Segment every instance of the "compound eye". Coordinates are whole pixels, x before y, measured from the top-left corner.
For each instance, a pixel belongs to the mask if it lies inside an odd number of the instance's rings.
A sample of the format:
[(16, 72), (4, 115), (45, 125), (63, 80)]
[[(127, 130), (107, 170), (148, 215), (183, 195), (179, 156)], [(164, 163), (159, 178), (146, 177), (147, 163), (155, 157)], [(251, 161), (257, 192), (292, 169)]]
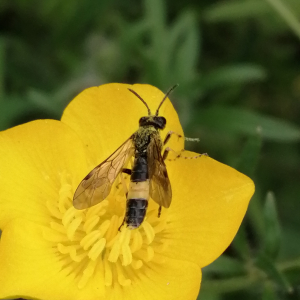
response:
[(162, 122), (165, 127), (166, 124), (166, 118), (162, 117), (161, 118)]
[(166, 124), (166, 119), (164, 117), (160, 116), (158, 117), (156, 117), (156, 123), (160, 129), (164, 129)]
[(141, 125), (145, 123), (148, 118), (146, 117), (141, 117), (139, 121), (139, 125)]

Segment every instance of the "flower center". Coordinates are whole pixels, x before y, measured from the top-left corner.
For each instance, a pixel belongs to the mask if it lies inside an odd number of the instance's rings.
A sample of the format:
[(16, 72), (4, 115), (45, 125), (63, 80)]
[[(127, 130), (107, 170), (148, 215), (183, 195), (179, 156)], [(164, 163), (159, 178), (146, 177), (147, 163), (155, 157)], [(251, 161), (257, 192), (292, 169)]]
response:
[(167, 223), (167, 211), (163, 210), (159, 219), (157, 215), (159, 206), (150, 199), (145, 220), (138, 229), (130, 230), (124, 225), (118, 230), (124, 218), (126, 201), (126, 197), (120, 183), (115, 183), (109, 196), (99, 204), (86, 210), (76, 210), (72, 204), (74, 192), (71, 182), (71, 177), (65, 172), (59, 175), (61, 184), (57, 199), (48, 200), (47, 207), (51, 217), (50, 225), (52, 234), (44, 234), (45, 238), (54, 243), (56, 253), (61, 256), (62, 267), (68, 275), (72, 274), (78, 281), (78, 287), (82, 289), (93, 276), (103, 278), (105, 286), (111, 286), (116, 283), (122, 286), (131, 285), (132, 281), (139, 271), (156, 263), (160, 264), (164, 261), (161, 254), (167, 246), (165, 231)]

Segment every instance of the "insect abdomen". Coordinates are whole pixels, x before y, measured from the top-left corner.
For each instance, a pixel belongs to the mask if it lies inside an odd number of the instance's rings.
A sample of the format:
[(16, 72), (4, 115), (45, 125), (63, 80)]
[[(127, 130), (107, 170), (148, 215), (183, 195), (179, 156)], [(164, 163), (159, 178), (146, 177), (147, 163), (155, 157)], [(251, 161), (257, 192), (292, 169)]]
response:
[(142, 223), (145, 217), (148, 205), (149, 193), (149, 180), (139, 182), (130, 182), (126, 208), (125, 222), (130, 229), (138, 228)]
[(142, 155), (144, 156), (139, 156), (135, 158), (130, 179), (131, 182), (141, 182), (145, 181), (149, 178), (148, 173), (148, 166), (146, 154)]
[(126, 212), (125, 221), (127, 225), (130, 229), (134, 229), (139, 227), (142, 223), (145, 217), (148, 204), (148, 200), (142, 199), (128, 199), (127, 202), (127, 208)]

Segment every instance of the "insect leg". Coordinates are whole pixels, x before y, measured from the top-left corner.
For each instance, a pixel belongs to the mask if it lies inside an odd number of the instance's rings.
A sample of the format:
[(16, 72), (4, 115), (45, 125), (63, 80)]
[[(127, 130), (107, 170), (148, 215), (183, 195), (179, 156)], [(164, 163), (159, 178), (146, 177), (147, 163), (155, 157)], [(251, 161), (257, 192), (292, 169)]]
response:
[(177, 154), (174, 150), (168, 147), (166, 148), (165, 148), (164, 152), (162, 158), (163, 156), (163, 160), (166, 160), (170, 151), (172, 151), (176, 153)]
[(124, 225), (125, 221), (125, 216), (124, 218), (121, 225), (120, 225), (118, 229), (119, 233), (121, 230), (120, 230), (123, 225)]
[(196, 159), (202, 156), (208, 156), (208, 154), (207, 153), (203, 153), (198, 155), (189, 157), (185, 156), (182, 156), (182, 152), (186, 151), (183, 149), (183, 151), (181, 151), (181, 152), (178, 157), (178, 158), (181, 157), (185, 159)]
[(178, 137), (178, 139), (183, 137), (177, 133), (173, 131), (169, 131), (166, 136), (163, 143), (165, 146), (170, 139), (172, 134), (176, 134)]
[(170, 160), (175, 160), (180, 157), (184, 158), (185, 159), (195, 159), (200, 157), (204, 155), (207, 156), (209, 155), (206, 153), (201, 154), (194, 156), (190, 157), (184, 156), (182, 156), (182, 154), (185, 150), (186, 149), (182, 149), (179, 153), (168, 147), (167, 147), (164, 152), (163, 155), (163, 160), (166, 160), (170, 151), (174, 152), (177, 156), (173, 159)]
[[(179, 138), (183, 138), (183, 137), (183, 136), (173, 131), (169, 131), (166, 136), (164, 140), (163, 145), (166, 145), (167, 143), (170, 139), (172, 134), (174, 134), (178, 136), (178, 140)], [(199, 142), (201, 140), (198, 138), (194, 138), (184, 137), (184, 139), (187, 141), (195, 142)]]
[(132, 170), (127, 168), (123, 168), (122, 171), (122, 172), (126, 174), (131, 175), (132, 171)]
[[(179, 153), (168, 147), (164, 149), (163, 158), (165, 161), (167, 157), (169, 152), (171, 151), (175, 153), (176, 155), (176, 156), (173, 160), (178, 159), (176, 158), (182, 157), (186, 159), (192, 159), (200, 157), (203, 155), (206, 155), (207, 157), (207, 153), (205, 153), (192, 157), (188, 157), (182, 156), (182, 152), (186, 151), (183, 148)], [(177, 135), (179, 140), (179, 138), (183, 138), (183, 136), (173, 131), (169, 131), (166, 136), (164, 140), (163, 145), (166, 145), (170, 139), (172, 135), (173, 134)], [(184, 137), (184, 138), (186, 141), (199, 142), (199, 138), (192, 138)]]
[[(123, 168), (122, 171), (122, 173), (124, 173), (128, 175), (131, 175), (132, 171), (131, 173), (131, 169)], [(120, 184), (123, 184), (124, 186), (124, 182), (122, 179), (121, 182), (119, 182), (116, 186), (118, 190)], [(121, 175), (120, 176), (121, 178)]]
[(159, 218), (161, 214), (162, 206), (159, 206), (158, 213), (158, 218)]
[(181, 153), (185, 151), (183, 148), (180, 152), (180, 153), (177, 152), (169, 147), (168, 147), (166, 148), (165, 148), (164, 152), (162, 158), (163, 156), (163, 160), (166, 160), (170, 151), (174, 152), (176, 155), (177, 156), (173, 159), (171, 160), (174, 160), (180, 157), (181, 157)]

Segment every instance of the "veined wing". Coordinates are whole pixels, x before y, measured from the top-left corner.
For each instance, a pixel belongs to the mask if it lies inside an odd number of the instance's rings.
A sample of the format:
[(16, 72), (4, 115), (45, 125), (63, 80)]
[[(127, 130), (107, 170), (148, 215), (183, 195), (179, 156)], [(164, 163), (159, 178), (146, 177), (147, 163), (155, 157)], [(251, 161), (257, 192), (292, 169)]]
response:
[(162, 148), (159, 140), (154, 136), (152, 136), (149, 144), (147, 150), (148, 166), (148, 170), (150, 182), (150, 195), (153, 200), (161, 206), (167, 208), (170, 206), (172, 198), (172, 193), (170, 181), (167, 173), (167, 169), (164, 161), (161, 154)]
[(105, 199), (109, 195), (112, 186), (116, 178), (130, 158), (134, 153), (134, 146), (131, 136), (127, 141), (120, 146), (113, 154), (100, 164), (93, 169), (81, 182), (77, 188), (74, 195), (73, 200), (73, 206), (77, 209), (85, 209), (95, 205), (99, 203)]

